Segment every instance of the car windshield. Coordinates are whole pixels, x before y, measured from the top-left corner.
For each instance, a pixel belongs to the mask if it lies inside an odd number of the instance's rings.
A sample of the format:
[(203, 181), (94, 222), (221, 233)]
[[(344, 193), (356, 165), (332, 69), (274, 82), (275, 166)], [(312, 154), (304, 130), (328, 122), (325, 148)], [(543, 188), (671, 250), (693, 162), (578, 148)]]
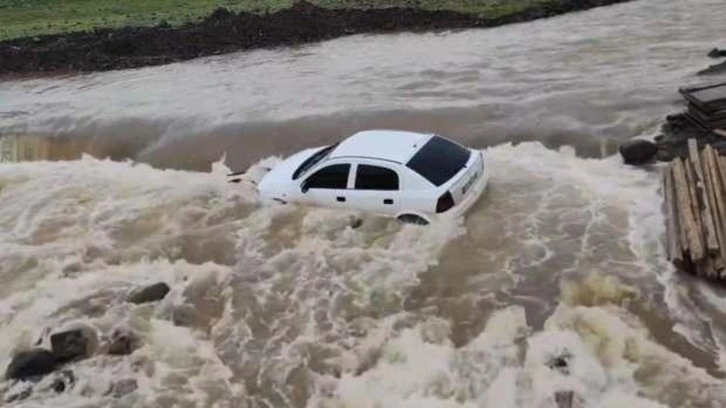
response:
[(327, 156), (338, 144), (338, 143), (322, 148), (307, 159), (299, 166), (293, 174), (292, 179), (295, 180), (299, 179), (303, 174), (313, 167)]
[(450, 180), (452, 177), (462, 169), (469, 159), (471, 151), (461, 146), (442, 137), (434, 136), (410, 159), (406, 166), (410, 168), (438, 187)]

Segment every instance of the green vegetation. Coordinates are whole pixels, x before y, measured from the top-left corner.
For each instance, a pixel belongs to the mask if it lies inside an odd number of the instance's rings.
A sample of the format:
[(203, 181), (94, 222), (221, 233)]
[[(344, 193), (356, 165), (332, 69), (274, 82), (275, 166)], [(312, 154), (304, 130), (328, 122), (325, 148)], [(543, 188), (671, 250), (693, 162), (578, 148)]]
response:
[[(188, 22), (199, 21), (218, 7), (223, 7), (237, 12), (242, 10), (261, 13), (286, 8), (292, 4), (292, 0), (95, 0), (0, 0), (0, 40), (15, 38), (76, 31), (86, 31), (97, 27), (150, 26), (165, 21), (175, 26)], [(368, 8), (398, 6), (410, 6), (425, 9), (442, 9), (481, 14), (491, 17), (500, 16), (525, 9), (536, 4), (556, 0), (311, 0), (317, 5), (333, 8)]]

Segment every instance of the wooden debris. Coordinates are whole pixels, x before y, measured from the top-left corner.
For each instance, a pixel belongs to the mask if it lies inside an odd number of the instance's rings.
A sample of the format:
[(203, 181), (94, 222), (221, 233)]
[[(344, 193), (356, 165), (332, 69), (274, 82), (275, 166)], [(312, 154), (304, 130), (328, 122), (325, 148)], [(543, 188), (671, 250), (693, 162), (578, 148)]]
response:
[(687, 239), (680, 244), (685, 250), (687, 259), (696, 260), (702, 259), (704, 252), (696, 219), (691, 202), (691, 196), (689, 190), (684, 163), (678, 158), (674, 160), (672, 167), (677, 200), (677, 209), (679, 221), (679, 225), (683, 228), (683, 234)]
[(666, 232), (668, 257), (677, 267), (709, 279), (726, 279), (726, 157), (720, 157), (709, 144), (699, 151), (695, 139), (688, 139), (689, 155), (685, 159), (677, 158), (663, 171), (663, 191), (665, 200)]
[(664, 190), (666, 210), (667, 232), (666, 234), (668, 242), (667, 248), (668, 254), (668, 258), (678, 266), (682, 265), (683, 259), (683, 249), (680, 243), (685, 241), (683, 230), (679, 228), (679, 223), (675, 195), (675, 190), (673, 178), (673, 170), (669, 166), (664, 173), (664, 182), (663, 186)]
[(703, 151), (704, 161), (704, 173), (706, 181), (706, 185), (712, 214), (719, 251), (719, 255), (716, 260), (716, 266), (717, 270), (723, 270), (726, 265), (726, 226), (723, 221), (726, 221), (726, 209), (723, 196), (724, 191), (717, 165), (717, 157), (715, 151), (710, 145), (706, 145)]
[(688, 142), (690, 163), (693, 169), (693, 187), (696, 197), (694, 201), (695, 205), (694, 210), (698, 212), (701, 216), (700, 218), (705, 235), (707, 250), (711, 254), (719, 249), (715, 231), (710, 203), (708, 197), (707, 188), (700, 156), (698, 149), (696, 139), (689, 139)]

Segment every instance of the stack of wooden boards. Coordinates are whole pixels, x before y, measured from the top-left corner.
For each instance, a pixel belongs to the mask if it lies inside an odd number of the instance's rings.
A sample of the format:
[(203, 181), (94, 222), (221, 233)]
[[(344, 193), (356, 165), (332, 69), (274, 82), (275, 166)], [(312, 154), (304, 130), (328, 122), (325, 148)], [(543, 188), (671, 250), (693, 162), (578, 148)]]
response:
[(720, 157), (710, 145), (706, 145), (703, 149), (699, 151), (695, 138), (688, 140), (689, 155), (686, 159), (676, 158), (664, 169), (664, 184), (665, 208), (667, 227), (667, 247), (669, 259), (678, 267), (704, 277), (714, 279), (726, 279), (726, 157)]
[(686, 113), (687, 117), (703, 128), (714, 132), (722, 136), (726, 137), (726, 83), (722, 83), (703, 87), (679, 89), (679, 91), (687, 102), (688, 108)]

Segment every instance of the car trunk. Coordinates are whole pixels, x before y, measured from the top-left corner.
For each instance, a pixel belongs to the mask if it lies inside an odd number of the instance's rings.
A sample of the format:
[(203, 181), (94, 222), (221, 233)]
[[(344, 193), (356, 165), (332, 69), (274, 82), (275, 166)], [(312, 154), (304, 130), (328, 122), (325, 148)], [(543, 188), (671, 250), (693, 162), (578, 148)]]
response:
[(484, 167), (483, 155), (480, 151), (473, 150), (470, 158), (467, 163), (465, 172), (461, 176), (456, 179), (448, 189), (452, 196), (455, 204), (461, 203), (478, 179), (482, 176)]

